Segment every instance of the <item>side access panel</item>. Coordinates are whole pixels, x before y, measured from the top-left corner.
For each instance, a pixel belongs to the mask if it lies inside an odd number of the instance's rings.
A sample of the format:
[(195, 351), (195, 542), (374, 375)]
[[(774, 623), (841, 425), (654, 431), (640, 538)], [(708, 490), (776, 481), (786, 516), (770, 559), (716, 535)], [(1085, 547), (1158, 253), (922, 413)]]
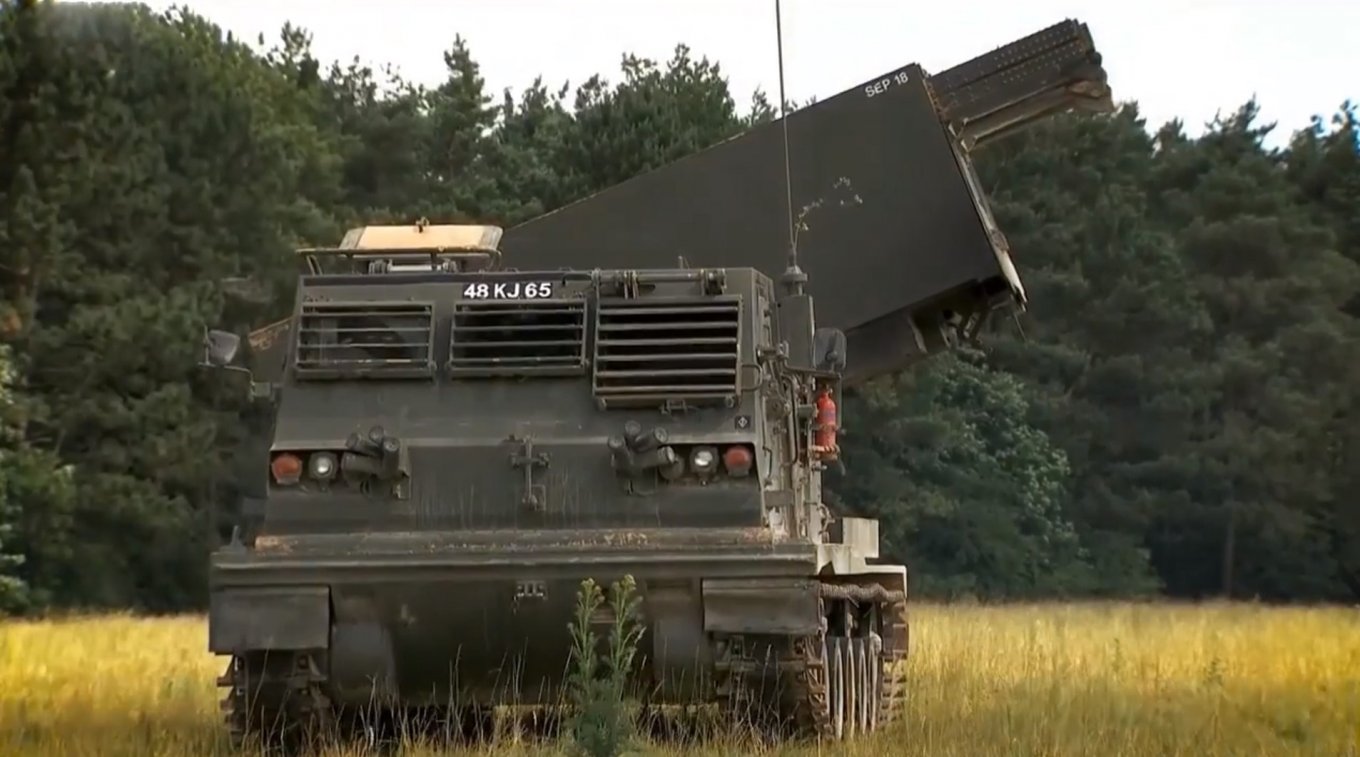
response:
[(329, 588), (324, 586), (302, 586), (298, 587), (275, 587), (223, 588), (214, 590), (210, 597), (209, 618), (209, 651), (218, 654), (227, 654), (248, 650), (298, 650), (327, 648), (329, 644), (331, 613)]

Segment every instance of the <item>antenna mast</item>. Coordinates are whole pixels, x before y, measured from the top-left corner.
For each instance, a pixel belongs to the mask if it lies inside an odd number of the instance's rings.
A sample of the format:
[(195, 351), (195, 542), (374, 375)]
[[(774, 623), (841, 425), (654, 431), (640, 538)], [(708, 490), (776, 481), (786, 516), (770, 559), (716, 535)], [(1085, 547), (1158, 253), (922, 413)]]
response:
[(797, 257), (795, 219), (793, 211), (790, 155), (784, 79), (784, 70), (782, 40), (782, 21), (780, 0), (775, 0), (776, 29), (779, 83), (780, 114), (783, 137), (784, 171), (788, 220), (789, 245), (788, 250), (788, 265), (781, 278), (781, 283), (790, 295), (802, 294), (803, 285), (807, 282), (807, 276), (799, 267)]

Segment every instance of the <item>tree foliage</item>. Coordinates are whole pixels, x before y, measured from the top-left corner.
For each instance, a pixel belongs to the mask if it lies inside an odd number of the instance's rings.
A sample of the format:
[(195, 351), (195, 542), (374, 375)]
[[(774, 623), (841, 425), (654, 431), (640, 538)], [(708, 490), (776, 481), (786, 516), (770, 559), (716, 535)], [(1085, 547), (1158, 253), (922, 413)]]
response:
[[(299, 243), (332, 243), (351, 223), (428, 218), (516, 224), (732, 136), (775, 115), (761, 92), (740, 108), (717, 65), (681, 46), (663, 63), (625, 55), (616, 83), (598, 75), (574, 87), (535, 80), (517, 94), (489, 92), (471, 47), (454, 33), (444, 54), (445, 78), (428, 87), (354, 61), (322, 65), (305, 30), (287, 25), (272, 44), (245, 45), (189, 11), (157, 14), (138, 6), (0, 0), (0, 437), (0, 610), (69, 606), (191, 607), (203, 601), (205, 557), (242, 495), (237, 449), (248, 430), (239, 386), (196, 369), (200, 333), (207, 324), (245, 330), (286, 314), (295, 276), (288, 249)], [(881, 519), (885, 557), (907, 561), (917, 591), (943, 596), (1015, 597), (1165, 593), (1325, 600), (1360, 596), (1360, 163), (1356, 111), (1350, 104), (1296, 132), (1284, 150), (1267, 150), (1255, 102), (1248, 102), (1192, 140), (1176, 122), (1149, 130), (1132, 102), (1111, 117), (1062, 116), (978, 152), (978, 167), (1032, 297), (1021, 329), (994, 328), (980, 352), (964, 351), (862, 389), (847, 402), (846, 471), (831, 478), (837, 507)], [(264, 297), (236, 298), (230, 284), (245, 278), (265, 283)]]
[(915, 591), (952, 596), (1021, 597), (1086, 591), (1091, 581), (1090, 562), (1065, 511), (1069, 465), (1065, 454), (1027, 420), (1029, 405), (1022, 383), (1012, 376), (989, 368), (972, 352), (942, 358), (920, 370), (872, 385), (847, 402), (846, 416), (851, 419), (845, 454), (846, 473), (831, 482), (843, 508), (881, 519), (883, 549), (893, 555), (910, 556)]

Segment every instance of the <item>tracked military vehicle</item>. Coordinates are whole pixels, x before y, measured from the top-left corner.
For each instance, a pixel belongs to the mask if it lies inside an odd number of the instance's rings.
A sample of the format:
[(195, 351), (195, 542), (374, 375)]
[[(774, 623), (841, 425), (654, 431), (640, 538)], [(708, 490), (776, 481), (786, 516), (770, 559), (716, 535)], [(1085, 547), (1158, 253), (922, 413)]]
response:
[[(1068, 20), (931, 77), (911, 64), (794, 114), (750, 132), (514, 228), (463, 226), (369, 227), (353, 230), (337, 248), (307, 250), (292, 317), (250, 334), (252, 385), (273, 404), (274, 425), (258, 465), (260, 506), (211, 562), (210, 648), (232, 660), (221, 681), (233, 734), (324, 720), (345, 706), (552, 702), (569, 661), (568, 624), (578, 580), (635, 576), (646, 623), (638, 688), (661, 701), (727, 700), (744, 691), (804, 731), (832, 737), (873, 730), (898, 715), (905, 692), (900, 663), (908, 649), (906, 568), (879, 564), (876, 521), (832, 515), (821, 501), (820, 474), (838, 458), (835, 413), (841, 387), (896, 370), (976, 335), (991, 313), (1025, 306), (1025, 292), (970, 162), (973, 147), (1054, 112), (1114, 107), (1086, 26)], [(804, 271), (786, 262), (789, 209), (769, 187), (790, 134), (796, 145), (788, 168), (790, 204), (816, 208), (832, 186), (846, 186), (861, 204), (851, 212), (818, 214), (797, 244)], [(207, 362), (238, 369), (239, 337), (214, 331), (207, 340)]]
[[(571, 649), (567, 630), (581, 579), (636, 578), (644, 621), (638, 686), (654, 702), (722, 701), (737, 691), (753, 692), (786, 722), (827, 737), (872, 730), (897, 715), (904, 692), (898, 664), (907, 651), (906, 570), (878, 563), (877, 521), (834, 517), (821, 500), (821, 471), (837, 457), (835, 409), (845, 347), (843, 334), (815, 326), (815, 309), (796, 269), (784, 284), (750, 268), (557, 271), (507, 271), (500, 265), (495, 226), (421, 226), (356, 228), (338, 248), (305, 250), (311, 272), (300, 277), (267, 466), (264, 516), (212, 557), (209, 648), (229, 657), (227, 711), (237, 738), (278, 721), (302, 725), (346, 705), (551, 704), (557, 700)], [(234, 364), (239, 339), (211, 331), (206, 359), (219, 367)]]

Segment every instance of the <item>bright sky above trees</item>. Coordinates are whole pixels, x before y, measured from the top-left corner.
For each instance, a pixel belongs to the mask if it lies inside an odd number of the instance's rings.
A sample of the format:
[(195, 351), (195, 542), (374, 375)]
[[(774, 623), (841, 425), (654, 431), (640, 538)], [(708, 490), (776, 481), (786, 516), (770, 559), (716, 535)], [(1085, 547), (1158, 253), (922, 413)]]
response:
[[(1151, 128), (1179, 116), (1192, 136), (1220, 110), (1226, 115), (1256, 93), (1265, 121), (1278, 121), (1282, 128), (1267, 143), (1278, 144), (1320, 110), (1326, 118), (1347, 98), (1358, 99), (1353, 31), (1360, 27), (1360, 3), (1345, 0), (1141, 0), (1136, 3), (1101, 0), (971, 0), (964, 11), (953, 3), (876, 0), (783, 0), (787, 94), (796, 101), (827, 97), (910, 61), (937, 71), (1069, 16), (1088, 22), (1105, 57), (1117, 98), (1138, 100)], [(407, 79), (433, 86), (445, 76), (441, 55), (457, 33), (467, 39), (492, 92), (525, 86), (540, 73), (553, 90), (565, 80), (575, 86), (597, 72), (615, 75), (624, 52), (665, 60), (678, 42), (720, 63), (741, 106), (757, 86), (773, 97), (778, 90), (773, 0), (571, 0), (389, 0), (379, 3), (344, 0), (275, 0), (266, 4), (219, 0), (152, 0), (155, 10), (182, 4), (252, 41), (262, 31), (271, 45), (287, 20), (314, 33), (314, 50), (323, 61), (353, 58), (396, 65)]]

